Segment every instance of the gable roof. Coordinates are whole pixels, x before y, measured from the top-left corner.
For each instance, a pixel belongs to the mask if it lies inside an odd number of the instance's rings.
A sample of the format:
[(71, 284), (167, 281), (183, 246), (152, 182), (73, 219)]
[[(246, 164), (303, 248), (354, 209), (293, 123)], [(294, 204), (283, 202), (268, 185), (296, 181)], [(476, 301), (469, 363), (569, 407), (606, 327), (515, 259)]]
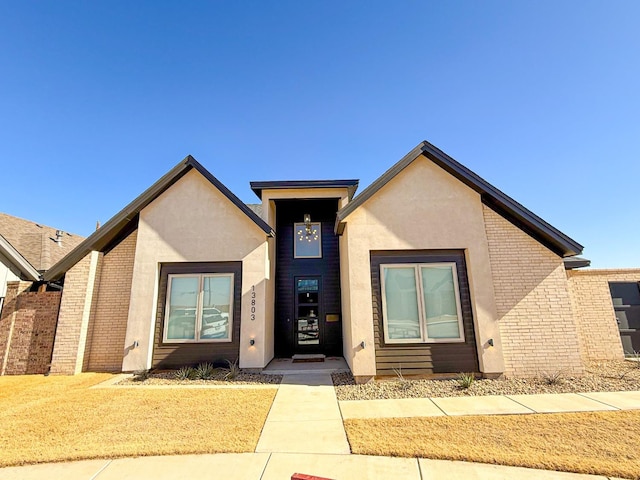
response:
[(282, 181), (254, 181), (250, 182), (251, 188), (260, 199), (262, 198), (262, 190), (269, 189), (300, 189), (323, 188), (347, 188), (348, 192), (348, 199), (351, 200), (358, 186), (359, 180), (355, 179), (349, 179), (347, 180), (304, 180)]
[(4, 248), (9, 256), (9, 251), (14, 251), (36, 271), (43, 272), (61, 259), (80, 243), (85, 237), (63, 232), (58, 242), (55, 234), (59, 229), (6, 214), (0, 212), (0, 234), (9, 246), (5, 244)]
[(97, 230), (65, 257), (44, 274), (44, 280), (54, 280), (60, 278), (65, 272), (88, 254), (92, 250), (101, 250), (108, 246), (124, 230), (133, 222), (137, 222), (139, 213), (143, 209), (192, 169), (196, 170), (203, 176), (270, 237), (276, 235), (272, 228), (190, 155), (188, 155), (171, 170)]
[(576, 255), (582, 252), (583, 246), (543, 220), (532, 212), (427, 141), (423, 141), (357, 196), (354, 200), (338, 211), (335, 230), (339, 234), (343, 232), (345, 219), (417, 158), (423, 156), (432, 161), (436, 164), (481, 195), (482, 202), (488, 206), (538, 241), (557, 254), (563, 257)]

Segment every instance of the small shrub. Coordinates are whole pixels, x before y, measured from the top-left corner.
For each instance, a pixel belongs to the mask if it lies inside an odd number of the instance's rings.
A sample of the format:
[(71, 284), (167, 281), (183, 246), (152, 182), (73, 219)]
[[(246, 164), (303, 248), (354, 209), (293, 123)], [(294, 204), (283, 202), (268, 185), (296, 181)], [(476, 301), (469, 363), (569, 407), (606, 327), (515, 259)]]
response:
[(142, 382), (148, 379), (150, 375), (150, 370), (148, 369), (139, 369), (133, 372), (133, 381), (140, 382)]
[(184, 366), (179, 369), (175, 372), (175, 377), (179, 380), (190, 380), (194, 378), (195, 376), (195, 370), (191, 367)]
[(205, 380), (209, 379), (213, 376), (215, 371), (215, 367), (211, 363), (205, 362), (197, 365), (194, 372), (194, 379), (200, 379)]
[(555, 385), (559, 385), (563, 383), (563, 375), (561, 369), (553, 372), (547, 373), (549, 372), (542, 372), (542, 378), (545, 384), (552, 386)]
[(635, 367), (640, 369), (640, 352), (638, 351), (632, 350), (634, 351), (630, 354), (626, 354), (627, 359), (633, 363)]
[(233, 362), (227, 360), (228, 368), (228, 372), (225, 374), (224, 379), (227, 380), (232, 380), (238, 377), (238, 376), (241, 372), (241, 370), (239, 366), (238, 365), (238, 361), (237, 359)]
[(472, 373), (468, 373), (460, 372), (457, 377), (456, 380), (460, 389), (468, 389), (471, 387), (475, 380), (475, 375)]
[(216, 358), (212, 363), (214, 367), (214, 368), (221, 369), (226, 369), (228, 366), (229, 361), (223, 358)]
[(401, 365), (400, 364), (398, 368), (393, 368), (393, 370), (397, 378), (397, 382), (398, 386), (401, 390), (406, 390), (410, 388), (411, 388), (412, 384), (410, 380), (406, 379), (403, 375)]

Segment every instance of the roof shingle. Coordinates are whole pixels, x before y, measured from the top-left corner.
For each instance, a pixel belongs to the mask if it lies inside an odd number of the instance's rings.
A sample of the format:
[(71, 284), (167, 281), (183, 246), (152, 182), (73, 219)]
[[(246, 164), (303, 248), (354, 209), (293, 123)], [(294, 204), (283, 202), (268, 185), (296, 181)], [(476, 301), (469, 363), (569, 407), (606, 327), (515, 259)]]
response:
[(56, 233), (58, 229), (9, 215), (4, 213), (0, 213), (0, 234), (37, 270), (41, 272), (45, 271), (68, 253), (85, 238), (64, 231), (60, 245), (56, 241)]

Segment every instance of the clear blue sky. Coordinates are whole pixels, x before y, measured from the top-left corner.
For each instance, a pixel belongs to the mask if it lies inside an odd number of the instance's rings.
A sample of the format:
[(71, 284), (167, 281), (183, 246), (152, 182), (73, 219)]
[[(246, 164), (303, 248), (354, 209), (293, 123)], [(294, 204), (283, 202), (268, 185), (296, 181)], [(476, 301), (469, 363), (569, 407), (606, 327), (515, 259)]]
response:
[(241, 1), (175, 2), (147, 1), (37, 2), (17, 0), (0, 2), (0, 113), (1, 211), (83, 235), (92, 233), (97, 219), (103, 223), (190, 153), (245, 202), (258, 203), (248, 184), (249, 180), (359, 178), (365, 187), (425, 138), (582, 244), (594, 267), (640, 267), (638, 193), (640, 174), (640, 2), (634, 1), (298, 1)]

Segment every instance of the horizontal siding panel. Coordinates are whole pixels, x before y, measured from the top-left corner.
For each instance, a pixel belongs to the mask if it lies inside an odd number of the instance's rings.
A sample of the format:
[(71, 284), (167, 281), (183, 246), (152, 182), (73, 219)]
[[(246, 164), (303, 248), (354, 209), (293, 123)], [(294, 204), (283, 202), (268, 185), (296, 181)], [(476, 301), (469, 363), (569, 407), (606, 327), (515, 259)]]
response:
[[(152, 360), (152, 368), (178, 368), (184, 366), (193, 365), (203, 362), (211, 362), (223, 360), (234, 362), (239, 359), (242, 284), (242, 262), (209, 262), (207, 263), (172, 263), (162, 265), (161, 269), (153, 355)], [(216, 343), (163, 343), (164, 316), (166, 299), (167, 282), (169, 273), (234, 273), (234, 296), (232, 341)]]
[[(377, 251), (371, 252), (372, 297), (376, 367), (377, 375), (394, 375), (393, 368), (401, 367), (403, 374), (455, 373), (463, 371), (478, 372), (478, 365), (471, 302), (464, 254), (462, 250), (416, 250), (412, 251)], [(409, 344), (386, 344), (384, 340), (380, 278), (380, 265), (392, 263), (434, 263), (436, 262), (455, 262), (457, 269), (465, 342), (453, 343)]]

